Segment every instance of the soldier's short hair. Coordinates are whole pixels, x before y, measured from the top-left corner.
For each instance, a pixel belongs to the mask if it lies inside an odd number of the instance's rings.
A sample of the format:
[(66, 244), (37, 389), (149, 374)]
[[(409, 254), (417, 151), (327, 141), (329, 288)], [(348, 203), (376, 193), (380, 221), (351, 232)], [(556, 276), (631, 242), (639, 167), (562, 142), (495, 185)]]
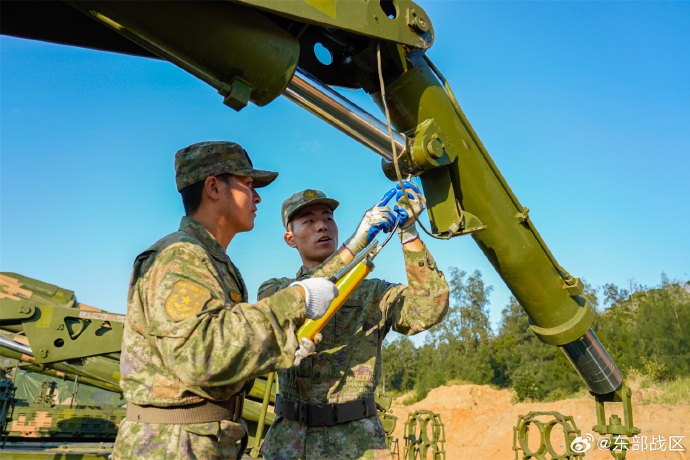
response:
[[(185, 215), (190, 216), (197, 211), (201, 203), (205, 181), (204, 181), (193, 184), (184, 188), (180, 192), (185, 213)], [(226, 184), (229, 184), (232, 176), (231, 174), (223, 174), (215, 176)]]

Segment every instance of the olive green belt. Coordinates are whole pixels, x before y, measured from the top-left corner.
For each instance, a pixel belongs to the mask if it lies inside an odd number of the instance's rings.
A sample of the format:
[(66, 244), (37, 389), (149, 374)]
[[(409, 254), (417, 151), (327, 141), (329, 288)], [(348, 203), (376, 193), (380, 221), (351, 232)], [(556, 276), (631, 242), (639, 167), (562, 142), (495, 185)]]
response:
[(126, 419), (134, 422), (158, 424), (183, 424), (204, 423), (225, 420), (237, 421), (241, 418), (244, 401), (244, 394), (237, 394), (226, 401), (204, 401), (190, 405), (169, 407), (161, 407), (146, 405), (138, 405), (130, 402), (127, 404)]
[(299, 401), (292, 401), (284, 398), (278, 394), (276, 398), (275, 414), (290, 420), (298, 421), (310, 427), (327, 426), (331, 426), (373, 416), (377, 414), (376, 402), (374, 396), (369, 396), (343, 403), (310, 404)]

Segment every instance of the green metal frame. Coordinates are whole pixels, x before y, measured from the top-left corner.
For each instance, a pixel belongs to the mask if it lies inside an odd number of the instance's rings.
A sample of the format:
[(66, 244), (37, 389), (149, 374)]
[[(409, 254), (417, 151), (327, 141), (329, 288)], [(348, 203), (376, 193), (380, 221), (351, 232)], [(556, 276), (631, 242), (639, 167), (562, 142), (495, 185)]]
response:
[[(581, 435), (572, 416), (565, 416), (555, 411), (533, 411), (525, 415), (519, 415), (517, 424), (513, 428), (514, 433), (513, 440), (513, 450), (515, 450), (515, 460), (526, 460), (530, 459), (541, 460), (578, 460), (584, 457), (583, 453), (575, 452), (571, 446), (572, 442)], [(565, 442), (564, 451), (559, 453), (552, 442), (552, 434), (555, 427), (563, 430), (563, 438)], [(530, 443), (530, 430), (533, 427), (537, 428), (539, 435), (539, 444)]]
[(433, 31), (430, 20), (422, 8), (408, 0), (377, 0), (359, 2), (336, 0), (231, 0), (286, 17), (323, 27), (333, 27), (360, 35), (391, 41), (415, 48), (426, 49), (433, 44)]
[(405, 425), (405, 435), (404, 433), (405, 445), (404, 449), (406, 460), (424, 459), (441, 460), (446, 460), (446, 455), (444, 446), (445, 442), (445, 427), (439, 414), (426, 410), (417, 410), (409, 415)]

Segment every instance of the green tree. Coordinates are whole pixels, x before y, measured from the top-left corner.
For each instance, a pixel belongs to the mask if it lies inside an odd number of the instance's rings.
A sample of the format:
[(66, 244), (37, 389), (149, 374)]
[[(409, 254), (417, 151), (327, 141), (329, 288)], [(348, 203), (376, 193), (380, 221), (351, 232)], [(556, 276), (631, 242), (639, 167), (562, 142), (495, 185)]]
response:
[(407, 336), (399, 335), (396, 339), (390, 342), (385, 341), (382, 351), (382, 380), (381, 384), (384, 391), (395, 390), (393, 391), (404, 392), (413, 389), (417, 378), (418, 368), (419, 367), (418, 352), (413, 343)]
[(658, 379), (690, 375), (690, 294), (684, 290), (679, 282), (672, 282), (663, 274), (661, 287), (642, 292), (635, 296), (636, 306), (635, 322), (631, 332), (635, 342), (637, 359), (633, 367), (651, 372), (651, 365), (655, 366), (655, 375), (648, 376)]
[(441, 323), (430, 330), (427, 343), (439, 357), (432, 360), (428, 358), (426, 362), (432, 362), (446, 371), (446, 380), (458, 379), (476, 383), (489, 383), (493, 378), (490, 343), (492, 336), (489, 317), (489, 296), (494, 287), (485, 285), (480, 271), (476, 271), (469, 275), (464, 271), (451, 266), (449, 281), (451, 300), (448, 316)]
[(494, 370), (494, 383), (504, 387), (513, 387), (520, 400), (526, 399), (541, 400), (555, 394), (561, 395), (574, 392), (583, 386), (579, 377), (559, 348), (542, 343), (529, 328), (528, 317), (515, 298), (511, 298), (510, 302), (502, 312), (502, 320), (497, 336), (492, 342)]
[(614, 284), (608, 283), (603, 286), (602, 289), (604, 293), (604, 300), (605, 304), (609, 306), (618, 304), (622, 304), (625, 299), (629, 298), (630, 293), (626, 290), (620, 288)]
[(418, 349), (419, 370), (414, 388), (416, 393), (416, 400), (424, 398), (429, 391), (440, 386), (445, 384), (453, 378), (451, 373), (448, 368), (449, 365), (455, 364), (454, 358), (450, 357), (446, 354), (447, 346), (442, 344), (439, 348), (428, 340), (423, 346)]
[(633, 293), (609, 283), (603, 287), (609, 307), (600, 314), (595, 323), (595, 330), (614, 361), (624, 373), (632, 369), (636, 369), (657, 380), (690, 374), (690, 294), (683, 289), (680, 282), (668, 280), (663, 274), (661, 286), (651, 289), (633, 285)]
[[(530, 329), (528, 316), (513, 297), (503, 311), (497, 334), (492, 333), (489, 321), (489, 295), (493, 287), (484, 284), (479, 270), (468, 276), (466, 272), (451, 267), (449, 279), (452, 300), (448, 316), (443, 322), (431, 329), (423, 346), (416, 349), (407, 336), (384, 344), (383, 372), (386, 386), (398, 391), (416, 390), (416, 400), (424, 397), (430, 390), (453, 380), (481, 383), (492, 382), (502, 387), (513, 387), (519, 399), (537, 400), (561, 398), (585, 387), (584, 383), (559, 348), (542, 343)], [(597, 289), (584, 282), (585, 292), (596, 312), (593, 328), (621, 371), (636, 369), (657, 380), (690, 375), (690, 293), (677, 281), (671, 281), (663, 274), (661, 285), (651, 289), (631, 283), (630, 290), (607, 284)]]

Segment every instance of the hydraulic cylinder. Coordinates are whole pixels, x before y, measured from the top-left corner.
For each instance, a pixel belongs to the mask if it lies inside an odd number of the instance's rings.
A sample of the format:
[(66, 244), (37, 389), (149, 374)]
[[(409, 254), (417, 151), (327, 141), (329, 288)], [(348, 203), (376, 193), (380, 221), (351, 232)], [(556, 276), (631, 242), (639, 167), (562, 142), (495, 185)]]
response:
[[(486, 227), (483, 231), (472, 233), (474, 239), (528, 315), (532, 329), (543, 342), (560, 347), (593, 392), (600, 394), (616, 391), (622, 381), (621, 374), (591, 328), (595, 313), (583, 292), (581, 281), (569, 274), (557, 263), (529, 218), (528, 210), (520, 204), (461, 110), (424, 59), (420, 59), (385, 87), (386, 100), (393, 127), (412, 139), (400, 165), (403, 172), (420, 174), (434, 233), (452, 236), (462, 225), (461, 219), (464, 212), (476, 216)], [(372, 96), (379, 105), (383, 105), (379, 92)], [(384, 167), (390, 177), (392, 168)]]

